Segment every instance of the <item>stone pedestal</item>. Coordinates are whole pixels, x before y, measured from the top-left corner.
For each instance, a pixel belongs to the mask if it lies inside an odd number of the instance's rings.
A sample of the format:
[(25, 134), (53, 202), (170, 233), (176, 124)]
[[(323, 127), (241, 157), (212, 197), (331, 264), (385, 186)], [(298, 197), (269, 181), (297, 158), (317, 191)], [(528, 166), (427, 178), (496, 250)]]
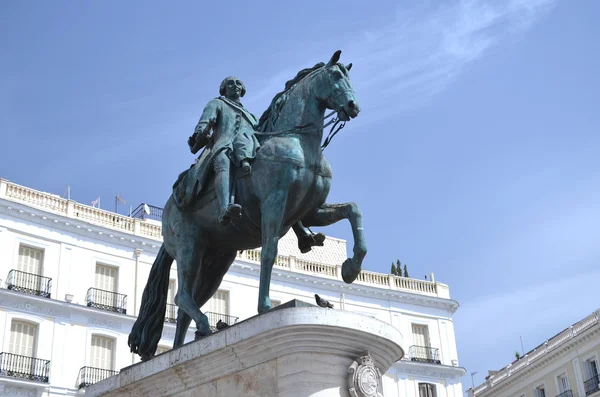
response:
[[(89, 387), (86, 392), (86, 397), (158, 396), (189, 397), (195, 396), (210, 397), (273, 397), (278, 396), (293, 397), (352, 397), (349, 388), (349, 373), (356, 370), (356, 361), (368, 351), (374, 363), (375, 371), (356, 371), (357, 374), (384, 372), (403, 355), (401, 334), (397, 329), (386, 323), (370, 317), (350, 312), (320, 308), (297, 301), (292, 301), (260, 316), (253, 317), (212, 335), (159, 355), (148, 361), (122, 369), (119, 374)], [(372, 379), (361, 379), (367, 390), (373, 390)], [(364, 394), (358, 391), (358, 396), (371, 396)]]

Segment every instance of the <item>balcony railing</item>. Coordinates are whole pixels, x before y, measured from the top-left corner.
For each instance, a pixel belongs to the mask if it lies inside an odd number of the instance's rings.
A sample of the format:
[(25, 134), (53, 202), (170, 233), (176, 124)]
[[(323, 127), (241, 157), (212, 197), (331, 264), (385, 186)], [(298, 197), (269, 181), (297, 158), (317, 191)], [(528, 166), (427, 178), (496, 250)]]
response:
[(146, 219), (150, 219), (154, 220), (161, 221), (162, 219), (163, 208), (143, 203), (142, 203), (131, 213), (131, 217), (144, 220)]
[(6, 376), (15, 378), (47, 383), (49, 379), (49, 375), (50, 361), (3, 352), (0, 355), (0, 376)]
[(425, 346), (418, 346), (414, 345), (409, 347), (409, 356), (411, 361), (425, 362), (430, 363), (441, 364), (439, 357), (439, 349)]
[(126, 314), (127, 299), (127, 295), (117, 293), (94, 288), (89, 288), (86, 297), (87, 306), (97, 308), (104, 310), (117, 312), (119, 313)]
[(119, 373), (118, 371), (109, 370), (91, 367), (86, 367), (81, 368), (78, 375), (77, 384), (78, 389), (85, 388), (93, 384), (103, 380)]
[(570, 390), (566, 390), (556, 396), (557, 397), (573, 397), (572, 391)]
[(177, 306), (173, 304), (167, 304), (165, 316), (165, 322), (170, 323), (176, 323), (177, 317)]
[(598, 374), (596, 374), (596, 375), (589, 379), (584, 382), (584, 385), (586, 396), (588, 396), (600, 390), (600, 378)]
[(203, 312), (208, 317), (211, 330), (214, 332), (218, 330), (217, 328), (217, 324), (220, 320), (226, 324), (230, 326), (234, 324), (238, 321), (239, 317), (231, 316), (213, 312)]
[(51, 278), (45, 277), (39, 275), (20, 271), (14, 269), (9, 272), (6, 282), (7, 289), (44, 297), (49, 299), (51, 296)]

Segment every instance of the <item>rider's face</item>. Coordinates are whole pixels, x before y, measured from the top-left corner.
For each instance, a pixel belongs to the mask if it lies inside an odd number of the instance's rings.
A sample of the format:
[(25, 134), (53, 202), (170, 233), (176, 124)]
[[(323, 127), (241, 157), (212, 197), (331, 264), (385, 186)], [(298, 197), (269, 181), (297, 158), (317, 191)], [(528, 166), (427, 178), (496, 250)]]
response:
[(226, 83), (225, 92), (225, 96), (230, 99), (236, 100), (240, 98), (242, 92), (243, 86), (242, 82), (238, 79), (229, 79)]

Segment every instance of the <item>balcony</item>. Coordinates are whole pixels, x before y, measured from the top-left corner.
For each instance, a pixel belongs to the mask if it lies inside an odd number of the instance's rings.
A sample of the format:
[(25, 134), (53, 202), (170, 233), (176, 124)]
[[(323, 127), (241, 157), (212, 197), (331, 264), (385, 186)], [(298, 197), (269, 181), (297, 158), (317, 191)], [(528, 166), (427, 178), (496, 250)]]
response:
[(117, 293), (93, 288), (87, 290), (86, 298), (87, 306), (97, 308), (103, 310), (116, 312), (126, 314), (127, 299), (127, 295)]
[(573, 394), (571, 390), (566, 390), (556, 396), (557, 397), (573, 397)]
[(158, 221), (161, 221), (162, 219), (163, 208), (158, 207), (142, 203), (134, 210), (132, 212), (130, 216), (133, 218), (141, 219), (143, 220), (150, 219)]
[(414, 345), (409, 347), (409, 353), (410, 361), (430, 363), (441, 364), (439, 357), (439, 349), (425, 346), (416, 346)]
[(177, 306), (173, 304), (167, 304), (165, 318), (165, 322), (170, 323), (176, 323), (177, 317)]
[(34, 381), (39, 382), (48, 383), (49, 379), (49, 375), (50, 361), (30, 357), (22, 356), (10, 353), (2, 352), (0, 355), (0, 376), (4, 376)]
[(118, 371), (109, 370), (91, 367), (86, 367), (81, 368), (78, 375), (77, 384), (78, 389), (85, 388), (93, 384), (103, 380), (119, 373)]
[(600, 378), (598, 374), (584, 382), (584, 387), (586, 396), (588, 396), (600, 390)]
[(238, 322), (239, 317), (231, 316), (213, 312), (203, 312), (208, 318), (210, 327), (213, 332), (217, 332), (217, 324), (219, 320), (220, 320), (230, 326)]
[(33, 295), (49, 298), (51, 297), (51, 278), (40, 276), (36, 274), (28, 273), (13, 269), (9, 273), (6, 281), (7, 289)]

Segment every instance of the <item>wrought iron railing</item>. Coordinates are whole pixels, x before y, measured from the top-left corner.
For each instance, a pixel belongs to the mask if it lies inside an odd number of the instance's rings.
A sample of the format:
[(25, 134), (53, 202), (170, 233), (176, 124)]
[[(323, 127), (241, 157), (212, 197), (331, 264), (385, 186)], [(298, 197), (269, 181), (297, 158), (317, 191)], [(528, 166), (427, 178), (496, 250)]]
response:
[(231, 316), (213, 312), (203, 312), (208, 317), (211, 330), (214, 332), (218, 330), (217, 325), (219, 320), (229, 326), (233, 325), (238, 321), (239, 317)]
[(600, 378), (598, 374), (596, 374), (596, 375), (589, 379), (584, 382), (584, 385), (586, 396), (588, 396), (600, 390)]
[(573, 394), (571, 390), (566, 390), (556, 396), (557, 397), (573, 397)]
[(100, 381), (110, 377), (119, 373), (118, 371), (109, 370), (105, 369), (90, 367), (86, 366), (81, 368), (78, 375), (77, 381), (77, 385), (78, 389), (82, 389)]
[(439, 349), (425, 346), (418, 346), (414, 345), (409, 347), (409, 356), (411, 361), (425, 362), (430, 363), (441, 364), (439, 357)]
[(142, 203), (132, 212), (131, 217), (140, 219), (144, 220), (147, 219), (151, 219), (161, 221), (162, 219), (163, 208), (143, 203)]
[(176, 323), (177, 317), (177, 311), (178, 309), (176, 305), (172, 304), (167, 304), (165, 316), (165, 322), (170, 323)]
[(45, 277), (39, 275), (20, 271), (14, 269), (9, 271), (8, 276), (6, 281), (7, 289), (44, 297), (49, 299), (51, 296), (51, 278)]
[(127, 300), (127, 295), (117, 293), (94, 288), (89, 288), (86, 295), (87, 306), (97, 308), (104, 310), (117, 312), (119, 313), (126, 314)]
[(49, 379), (49, 375), (50, 361), (3, 352), (0, 355), (0, 376), (6, 376), (16, 378), (48, 383)]

